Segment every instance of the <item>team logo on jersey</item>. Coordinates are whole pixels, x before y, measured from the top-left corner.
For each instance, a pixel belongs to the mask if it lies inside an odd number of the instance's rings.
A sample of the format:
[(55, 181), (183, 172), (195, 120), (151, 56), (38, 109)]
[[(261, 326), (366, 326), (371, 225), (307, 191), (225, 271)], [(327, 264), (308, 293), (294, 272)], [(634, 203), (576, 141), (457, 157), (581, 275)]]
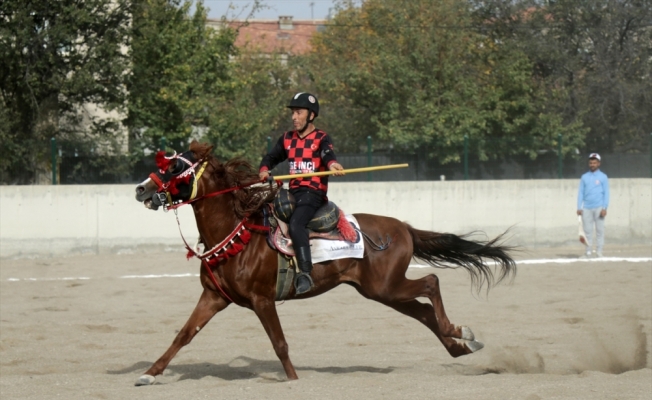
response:
[(292, 161), (287, 164), (289, 164), (290, 174), (294, 174), (309, 173), (315, 172), (315, 163), (308, 161)]
[(313, 152), (317, 150), (318, 148), (316, 144), (312, 144), (310, 148)]

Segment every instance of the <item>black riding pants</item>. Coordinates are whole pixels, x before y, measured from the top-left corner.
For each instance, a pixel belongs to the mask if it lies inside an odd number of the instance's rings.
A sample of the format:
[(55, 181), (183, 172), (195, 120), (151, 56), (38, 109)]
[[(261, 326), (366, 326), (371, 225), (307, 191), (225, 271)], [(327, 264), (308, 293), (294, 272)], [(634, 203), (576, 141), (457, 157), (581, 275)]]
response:
[(321, 192), (306, 188), (291, 189), (290, 192), (294, 197), (296, 203), (294, 211), (290, 219), (289, 228), (289, 233), (293, 243), (293, 248), (297, 249), (301, 247), (309, 247), (309, 235), (306, 226), (314, 216), (317, 211), (325, 202), (325, 195)]

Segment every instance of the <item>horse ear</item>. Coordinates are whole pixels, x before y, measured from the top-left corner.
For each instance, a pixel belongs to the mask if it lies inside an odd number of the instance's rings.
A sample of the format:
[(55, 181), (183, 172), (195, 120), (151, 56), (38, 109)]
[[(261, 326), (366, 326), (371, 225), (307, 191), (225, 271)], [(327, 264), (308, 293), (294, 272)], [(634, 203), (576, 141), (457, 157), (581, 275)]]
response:
[(190, 144), (189, 148), (195, 155), (199, 159), (203, 159), (212, 153), (214, 147), (208, 143), (200, 143), (194, 139)]

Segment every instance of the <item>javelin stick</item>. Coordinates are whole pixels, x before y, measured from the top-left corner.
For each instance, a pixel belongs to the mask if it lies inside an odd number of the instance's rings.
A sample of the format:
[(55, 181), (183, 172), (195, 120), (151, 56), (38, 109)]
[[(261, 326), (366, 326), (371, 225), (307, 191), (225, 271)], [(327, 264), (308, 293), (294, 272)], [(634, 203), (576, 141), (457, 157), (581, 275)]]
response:
[(342, 173), (349, 174), (347, 173), (369, 172), (373, 171), (391, 169), (408, 167), (408, 164), (396, 164), (392, 165), (378, 166), (372, 167), (356, 168), (348, 169), (337, 171), (326, 171), (310, 173), (298, 174), (291, 175), (271, 176), (275, 180), (281, 180), (294, 179), (308, 177), (319, 176), (332, 175), (336, 173)]

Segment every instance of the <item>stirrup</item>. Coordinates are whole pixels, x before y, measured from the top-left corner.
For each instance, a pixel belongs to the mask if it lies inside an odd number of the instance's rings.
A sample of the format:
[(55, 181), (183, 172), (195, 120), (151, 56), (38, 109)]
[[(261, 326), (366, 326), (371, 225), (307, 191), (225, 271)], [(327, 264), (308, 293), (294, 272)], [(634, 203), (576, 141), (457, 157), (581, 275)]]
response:
[[(300, 273), (295, 277), (295, 283), (294, 281), (295, 289), (296, 293), (294, 294), (298, 295), (306, 293), (312, 289), (314, 285), (314, 283), (310, 275), (306, 273), (302, 272), (298, 272)], [(309, 283), (309, 287), (305, 290), (299, 291), (299, 285), (298, 287), (299, 278), (301, 277), (303, 276), (307, 277)]]

